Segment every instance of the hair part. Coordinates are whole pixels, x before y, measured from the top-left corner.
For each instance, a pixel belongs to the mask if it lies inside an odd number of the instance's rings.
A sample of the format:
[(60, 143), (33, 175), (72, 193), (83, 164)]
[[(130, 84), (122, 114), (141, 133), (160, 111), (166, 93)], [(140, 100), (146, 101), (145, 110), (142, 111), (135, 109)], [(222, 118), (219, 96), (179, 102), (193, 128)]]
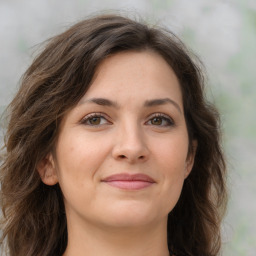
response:
[(200, 63), (186, 48), (182, 42), (172, 33), (158, 27), (153, 27), (122, 16), (114, 15), (100, 15), (77, 23), (65, 32), (50, 39), (44, 49), (35, 59), (24, 75), (19, 90), (7, 110), (9, 117), (9, 123), (5, 139), (5, 153), (1, 167), (1, 176), (2, 236), (1, 243), (6, 242), (10, 256), (39, 256), (62, 255), (67, 247), (67, 228), (64, 204), (61, 191), (59, 185), (49, 186), (43, 184), (37, 171), (37, 164), (53, 150), (59, 133), (60, 122), (69, 110), (73, 108), (87, 91), (93, 80), (96, 68), (107, 57), (123, 51), (142, 51), (149, 50), (154, 51), (162, 56), (174, 71), (179, 81), (183, 98), (184, 112), (189, 134), (189, 153), (193, 152), (192, 141), (196, 140), (198, 145), (193, 168), (191, 173), (185, 181), (181, 196), (175, 208), (168, 215), (168, 244), (170, 252), (176, 256), (195, 255), (213, 256), (219, 254), (221, 245), (220, 228), (220, 223), (226, 203), (225, 164), (220, 142), (219, 116), (217, 110), (207, 102), (204, 93), (204, 76), (201, 70)]

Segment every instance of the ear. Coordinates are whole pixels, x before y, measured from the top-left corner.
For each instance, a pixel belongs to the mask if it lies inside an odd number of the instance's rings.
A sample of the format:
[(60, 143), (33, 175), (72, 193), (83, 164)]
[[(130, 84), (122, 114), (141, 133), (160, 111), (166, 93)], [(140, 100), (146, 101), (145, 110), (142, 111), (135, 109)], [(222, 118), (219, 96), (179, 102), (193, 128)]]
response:
[(42, 182), (46, 184), (51, 186), (56, 184), (57, 182), (58, 184), (58, 179), (57, 175), (56, 168), (53, 158), (52, 154), (48, 154), (45, 158), (40, 161), (37, 166), (37, 170), (41, 178)]
[(185, 178), (187, 178), (191, 172), (192, 169), (194, 164), (195, 154), (196, 156), (197, 147), (198, 145), (197, 140), (193, 140), (192, 143), (192, 153), (191, 151), (187, 157), (185, 167)]

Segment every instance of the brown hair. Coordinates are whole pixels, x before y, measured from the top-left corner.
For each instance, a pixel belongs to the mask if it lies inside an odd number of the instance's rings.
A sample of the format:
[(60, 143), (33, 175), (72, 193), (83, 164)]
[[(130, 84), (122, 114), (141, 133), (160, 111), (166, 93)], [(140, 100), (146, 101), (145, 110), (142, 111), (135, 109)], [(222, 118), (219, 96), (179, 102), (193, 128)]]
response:
[(65, 32), (51, 39), (41, 53), (33, 62), (24, 75), (19, 91), (7, 109), (9, 117), (9, 123), (5, 139), (5, 153), (1, 167), (1, 205), (3, 214), (2, 221), (2, 245), (5, 240), (10, 256), (42, 256), (63, 255), (67, 244), (67, 230), (65, 212), (61, 191), (59, 185), (49, 186), (42, 183), (36, 168), (37, 164), (52, 150), (56, 142), (60, 123), (64, 115), (75, 106), (91, 84), (96, 68), (101, 61), (109, 56), (122, 51), (134, 51), (153, 50), (162, 56), (172, 68), (178, 77), (182, 91), (185, 117), (187, 124), (190, 142), (190, 153), (192, 149), (192, 140), (197, 140), (198, 145), (192, 172), (186, 180), (179, 200), (174, 209), (169, 213), (168, 222), (168, 244), (170, 252), (177, 256), (196, 256), (200, 255), (209, 256), (219, 255), (221, 242), (220, 237), (220, 223), (226, 203), (225, 164), (220, 144), (219, 117), (215, 108), (206, 101), (204, 94), (204, 81), (200, 66), (183, 44), (174, 34), (158, 27), (154, 27), (117, 15), (100, 15), (77, 23)]

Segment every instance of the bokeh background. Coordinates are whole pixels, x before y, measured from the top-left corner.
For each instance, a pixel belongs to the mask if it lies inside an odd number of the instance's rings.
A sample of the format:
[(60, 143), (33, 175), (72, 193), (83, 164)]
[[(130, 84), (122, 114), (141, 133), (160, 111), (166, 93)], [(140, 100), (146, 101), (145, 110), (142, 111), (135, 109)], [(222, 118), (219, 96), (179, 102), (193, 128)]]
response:
[[(256, 250), (256, 112), (256, 0), (164, 0), (62, 0), (0, 0), (0, 115), (10, 101), (18, 87), (19, 79), (32, 60), (38, 44), (50, 37), (64, 30), (71, 25), (93, 13), (106, 10), (112, 11), (120, 10), (132, 17), (140, 15), (150, 23), (158, 23), (172, 30), (201, 58), (205, 65), (208, 73), (208, 97), (215, 102), (221, 113), (224, 133), (223, 138), (228, 164), (230, 197), (228, 211), (223, 226), (223, 256), (256, 256)], [(1, 126), (1, 137), (3, 133), (3, 126)]]

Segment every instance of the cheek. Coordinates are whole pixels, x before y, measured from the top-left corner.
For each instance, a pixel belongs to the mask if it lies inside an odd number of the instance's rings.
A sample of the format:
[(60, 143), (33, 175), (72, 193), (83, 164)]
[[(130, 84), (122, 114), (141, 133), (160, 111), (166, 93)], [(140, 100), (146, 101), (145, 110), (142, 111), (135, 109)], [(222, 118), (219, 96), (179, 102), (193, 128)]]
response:
[[(161, 175), (160, 179), (162, 184), (161, 189), (161, 195), (162, 207), (166, 209), (167, 212), (170, 212), (178, 201), (183, 185), (185, 177), (186, 169), (186, 162), (188, 146), (188, 141), (184, 135), (179, 138), (176, 137), (171, 140), (162, 142), (162, 143), (156, 153), (158, 171)], [(170, 202), (167, 205), (166, 202)]]
[(92, 194), (96, 186), (99, 181), (100, 169), (104, 162), (108, 157), (110, 149), (110, 141), (107, 135), (99, 139), (99, 137), (95, 135), (86, 136), (85, 132), (80, 130), (73, 133), (62, 133), (59, 138), (56, 149), (57, 155), (58, 177), (60, 186), (64, 195), (64, 196), (68, 197), (76, 195), (81, 195), (81, 191), (87, 190)]
[(187, 133), (184, 132), (184, 133), (177, 134), (169, 137), (171, 138), (168, 138), (162, 141), (158, 148), (155, 151), (156, 156), (157, 154), (157, 158), (160, 162), (160, 166), (162, 164), (165, 175), (171, 175), (180, 174), (184, 173), (186, 166), (186, 162), (188, 150), (188, 142)]
[[(64, 134), (60, 138), (56, 148), (57, 156), (56, 154), (57, 162), (57, 171), (59, 182), (64, 198), (66, 210), (70, 209), (79, 209), (80, 205), (85, 205), (89, 206), (94, 197), (95, 188), (97, 184), (97, 176), (96, 174), (98, 169), (101, 164), (102, 159), (105, 152), (104, 148), (89, 140), (83, 136), (76, 134), (76, 136), (68, 136)], [(82, 192), (86, 191), (86, 193)]]

